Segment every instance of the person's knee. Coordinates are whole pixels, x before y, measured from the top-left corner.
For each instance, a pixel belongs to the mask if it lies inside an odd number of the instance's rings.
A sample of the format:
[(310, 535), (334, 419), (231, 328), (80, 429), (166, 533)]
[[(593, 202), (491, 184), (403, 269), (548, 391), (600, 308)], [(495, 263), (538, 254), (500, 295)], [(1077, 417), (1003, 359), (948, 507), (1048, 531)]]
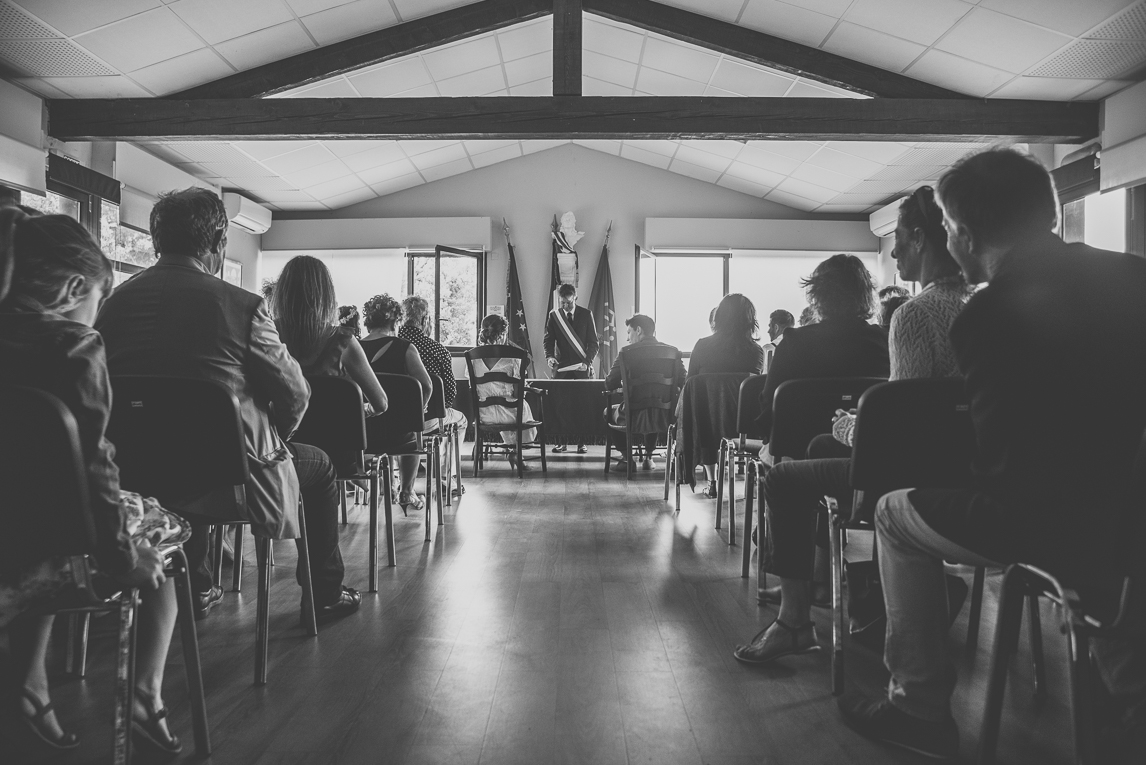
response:
[(894, 533), (901, 524), (905, 514), (915, 512), (908, 498), (909, 490), (900, 490), (883, 495), (877, 502), (874, 515), (874, 523), (877, 535), (885, 537)]
[(791, 492), (794, 466), (798, 464), (794, 462), (784, 462), (773, 466), (764, 476), (762, 492), (765, 499), (769, 504), (776, 502)]

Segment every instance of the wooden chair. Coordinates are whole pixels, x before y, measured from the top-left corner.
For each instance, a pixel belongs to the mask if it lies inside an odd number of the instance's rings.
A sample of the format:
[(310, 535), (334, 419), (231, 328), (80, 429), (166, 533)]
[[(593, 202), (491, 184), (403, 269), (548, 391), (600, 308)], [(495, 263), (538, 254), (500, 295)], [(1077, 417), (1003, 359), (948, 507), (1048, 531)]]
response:
[[(169, 500), (184, 500), (227, 488), (233, 489), (234, 509), (246, 507), (245, 485), (249, 477), (244, 429), (237, 398), (231, 390), (217, 381), (169, 377), (119, 376), (110, 378), (115, 399), (108, 427), (108, 437), (116, 446), (122, 485), (167, 505)], [(258, 580), (256, 620), (255, 685), (266, 685), (269, 641), (270, 538), (255, 536)], [(317, 635), (304, 514), (299, 508), (299, 566), (303, 581), (303, 624), (309, 636)], [(235, 568), (242, 567), (241, 534), (236, 534)], [(217, 526), (243, 524), (247, 521), (222, 520)], [(220, 545), (216, 544), (216, 579), (219, 567)]]
[[(762, 440), (765, 435), (755, 421), (760, 417), (760, 394), (766, 385), (767, 375), (751, 375), (741, 382), (738, 398), (736, 421), (737, 438), (722, 438), (717, 475), (717, 529), (720, 528), (724, 495), (724, 478), (727, 471), (728, 483), (729, 510), (730, 516), (735, 514), (735, 487), (736, 465), (744, 466), (757, 455), (756, 451), (748, 449), (747, 440)], [(734, 544), (734, 537), (730, 532), (729, 544)], [(747, 469), (745, 469), (746, 481), (746, 493), (748, 492)]]
[[(625, 433), (625, 445), (626, 479), (632, 479), (633, 453), (633, 436), (665, 432), (674, 415), (680, 391), (675, 375), (681, 356), (680, 351), (674, 347), (659, 345), (630, 346), (619, 355), (622, 378), (621, 395), (625, 424), (619, 425), (609, 421), (607, 426), (612, 430)], [(609, 474), (612, 444), (607, 438), (603, 471)], [(610, 393), (606, 392), (607, 403), (612, 404)]]
[[(387, 548), (390, 566), (394, 565), (394, 533), (390, 483), (389, 456), (377, 455), (367, 466), (363, 453), (367, 446), (366, 422), (361, 389), (355, 382), (346, 378), (320, 376), (308, 378), (311, 394), (306, 414), (293, 437), (295, 441), (311, 445), (323, 450), (331, 457), (336, 469), (338, 481), (367, 480), (369, 484), (369, 563), (368, 586), (370, 592), (377, 592), (379, 478), (382, 483)], [(345, 473), (351, 466), (347, 462), (352, 462), (354, 470)], [(351, 454), (355, 455), (352, 461), (345, 459)]]
[[(528, 352), (514, 346), (504, 345), (484, 345), (466, 351), (465, 356), (469, 378), (475, 430), (474, 475), (478, 477), (488, 455), (496, 451), (516, 454), (518, 477), (523, 479), (522, 435), (525, 430), (536, 428), (543, 474), (547, 473), (544, 422), (536, 416), (544, 410), (544, 390), (527, 386), (525, 377), (529, 359)], [(483, 411), (495, 406), (506, 407), (515, 413), (515, 421), (511, 423), (491, 424), (483, 422)], [(482, 374), (476, 372), (474, 362), (480, 360), (484, 366), (490, 366), (502, 359), (518, 360), (516, 375), (503, 371), (487, 371)], [(478, 385), (498, 383), (511, 385), (513, 392), (511, 396), (488, 396), (483, 399), (479, 396)], [(533, 409), (534, 419), (527, 421), (523, 417), (526, 392), (534, 393), (541, 399)], [(502, 444), (499, 439), (499, 433), (512, 430), (518, 434), (515, 444)]]
[[(69, 557), (76, 591), (48, 608), (71, 615), (71, 634), (75, 635), (76, 616), (84, 616), (85, 632), (80, 676), (86, 663), (86, 629), (91, 613), (117, 611), (119, 616), (112, 762), (122, 765), (131, 761), (131, 725), (135, 686), (135, 649), (137, 590), (129, 587), (107, 599), (98, 597), (91, 588), (87, 557), (96, 549), (95, 525), (90, 512), (87, 477), (75, 417), (58, 398), (38, 389), (0, 385), (0, 481), (5, 493), (3, 520), (5, 533), (0, 539), (0, 558), (11, 563), (31, 563), (53, 557)], [(179, 607), (179, 620), (197, 755), (204, 758), (211, 754), (208, 722), (186, 560), (179, 547), (169, 551), (166, 572), (174, 579)], [(75, 668), (76, 647), (73, 642), (67, 655), (69, 672)]]

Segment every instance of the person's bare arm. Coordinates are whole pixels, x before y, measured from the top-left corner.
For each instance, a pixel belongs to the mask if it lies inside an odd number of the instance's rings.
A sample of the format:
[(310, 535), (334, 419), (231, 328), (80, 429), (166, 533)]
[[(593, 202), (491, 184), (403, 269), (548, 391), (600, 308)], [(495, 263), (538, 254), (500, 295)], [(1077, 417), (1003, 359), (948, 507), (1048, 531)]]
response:
[(432, 393), (433, 386), (429, 374), (422, 361), (417, 348), (412, 345), (407, 349), (407, 367), (410, 371), (410, 373), (419, 383), (422, 388), (423, 396), (423, 400), (422, 407), (424, 412), (427, 407)]
[(347, 371), (351, 379), (359, 385), (376, 414), (384, 413), (388, 407), (388, 399), (368, 361), (358, 340), (353, 338), (342, 354), (342, 364)]

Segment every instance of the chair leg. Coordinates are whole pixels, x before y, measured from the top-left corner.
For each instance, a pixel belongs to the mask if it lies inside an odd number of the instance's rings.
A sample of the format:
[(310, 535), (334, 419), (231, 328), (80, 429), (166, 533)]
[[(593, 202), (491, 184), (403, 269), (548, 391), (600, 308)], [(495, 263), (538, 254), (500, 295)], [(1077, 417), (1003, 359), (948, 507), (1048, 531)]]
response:
[(1067, 589), (1064, 593), (1066, 601), (1062, 610), (1062, 629), (1066, 636), (1069, 665), (1069, 678), (1076, 761), (1080, 765), (1096, 765), (1098, 761), (1094, 712), (1090, 690), (1093, 686), (1091, 658), (1085, 633), (1080, 634), (1080, 629), (1086, 629), (1076, 592)]
[[(756, 493), (757, 469), (755, 461), (749, 461), (746, 467), (745, 476), (745, 500), (744, 521), (742, 527), (743, 534), (742, 579), (748, 579), (750, 574), (750, 565), (752, 549), (751, 536), (754, 523), (753, 515), (756, 504)], [(758, 529), (759, 525), (758, 519), (755, 524)]]
[(716, 484), (717, 491), (716, 512), (716, 519), (715, 528), (719, 531), (722, 527), (722, 517), (724, 494), (724, 479), (726, 467), (726, 455), (725, 446), (722, 440), (719, 448)]
[(968, 629), (966, 643), (968, 655), (973, 657), (976, 651), (981, 615), (985, 578), (985, 567), (976, 567), (973, 580), (968, 620)]
[(610, 463), (612, 451), (612, 445), (611, 430), (606, 436), (604, 468), (604, 472), (606, 475), (610, 473), (611, 469)]
[(388, 455), (383, 455), (378, 458), (379, 467), (375, 470), (381, 474), (382, 482), (384, 518), (388, 559), (388, 565), (393, 568), (396, 564), (395, 536), (394, 532), (392, 501), (392, 479), (390, 459)]
[(844, 689), (844, 647), (843, 643), (844, 623), (844, 615), (842, 599), (843, 573), (842, 550), (842, 529), (843, 517), (833, 513), (830, 517), (830, 554), (831, 576), (832, 628), (831, 660), (832, 690), (833, 695), (841, 695)]
[(269, 637), (268, 633), (269, 611), (270, 557), (271, 541), (267, 538), (256, 536), (255, 540), (258, 575), (256, 621), (255, 672), (255, 685), (267, 685), (267, 670)]
[(523, 463), (522, 432), (518, 431), (515, 445), (516, 461), (516, 467), (519, 479), (523, 479), (524, 466)]
[(546, 444), (544, 424), (542, 423), (538, 429), (538, 438), (540, 450), (543, 475), (547, 474), (546, 449)]
[[(672, 472), (673, 455), (672, 432), (672, 426), (670, 426), (667, 433), (666, 437), (667, 449), (666, 448), (665, 462), (664, 501), (668, 501), (669, 497), (670, 479)], [(608, 466), (608, 454), (606, 457), (606, 469)]]
[(299, 570), (302, 580), (302, 621), (308, 635), (313, 636), (318, 635), (313, 590), (312, 575), (309, 554), (309, 546), (306, 529), (305, 514), (301, 509), (298, 514), (300, 535), (298, 544)]
[(431, 455), (431, 450), (433, 446), (433, 440), (431, 439), (429, 444), (424, 447), (424, 453), (426, 466), (425, 470), (426, 476), (424, 508), (425, 541), (429, 543), (432, 539), (432, 518), (434, 495), (432, 490), (433, 480), (433, 459)]
[(113, 765), (126, 765), (130, 764), (132, 753), (131, 728), (132, 712), (135, 690), (135, 664), (137, 628), (138, 591), (132, 587), (123, 592), (120, 598), (118, 648), (116, 668), (113, 752)]
[(1039, 596), (1032, 591), (1027, 597), (1028, 628), (1032, 657), (1033, 683), (1033, 696), (1040, 701), (1046, 697), (1046, 680), (1040, 612), (1039, 607)]
[(459, 497), (464, 491), (462, 480), (461, 453), (461, 435), (460, 428), (455, 428), (453, 435), (454, 447), (453, 454), (455, 465), (454, 473), (456, 480)]
[[(342, 525), (348, 525), (348, 519), (346, 497), (346, 482), (342, 481), (337, 481), (336, 483), (339, 491), (341, 508), (341, 517)], [(355, 490), (356, 492), (355, 497), (357, 500), (357, 486)]]
[[(434, 438), (434, 473), (435, 477), (434, 484), (436, 496), (437, 514), (438, 526), (444, 525), (443, 506), (445, 502), (442, 485), (443, 484), (441, 450), (443, 447), (443, 442), (441, 438)], [(444, 494), (448, 496), (449, 492), (448, 487)]]
[(243, 552), (244, 544), (244, 524), (234, 524), (233, 560), (232, 583), (232, 592), (241, 592), (242, 577), (244, 562)]
[(65, 672), (83, 679), (86, 675), (86, 663), (91, 614), (87, 612), (73, 612), (68, 615), (67, 640), (67, 647), (65, 659)]
[(735, 447), (733, 441), (727, 440), (726, 472), (728, 479), (728, 502), (729, 546), (736, 545), (736, 528), (735, 517), (736, 499), (735, 495), (736, 463)]
[(447, 431), (444, 436), (445, 464), (445, 471), (444, 479), (445, 487), (444, 500), (447, 507), (452, 506), (453, 459), (453, 452), (454, 444), (452, 431)]
[(625, 457), (626, 471), (626, 480), (633, 480), (632, 469), (634, 460), (634, 456), (632, 438), (632, 434), (626, 431), (626, 445), (624, 457)]
[(378, 502), (379, 480), (377, 469), (370, 473), (369, 507), (368, 562), (369, 566), (368, 579), (368, 592), (377, 592), (378, 558)]
[(1004, 575), (1000, 595), (995, 641), (990, 663), (987, 692), (977, 758), (978, 765), (993, 765), (1000, 730), (1005, 689), (1010, 660), (1016, 649), (1021, 625), (1023, 597), (1025, 587), (1020, 569), (1012, 566)]
[(222, 524), (214, 524), (213, 529), (212, 570), (214, 585), (221, 587), (222, 583), (222, 573), (223, 545), (225, 526)]
[(482, 460), (482, 436), (480, 430), (475, 427), (475, 443), (473, 461), (473, 474), (475, 478), (479, 477)]
[(205, 758), (211, 754), (211, 748), (205, 696), (187, 562), (181, 549), (177, 549), (172, 556), (174, 579), (178, 604), (178, 616), (186, 675), (191, 705), (191, 711), (196, 753), (198, 757)]

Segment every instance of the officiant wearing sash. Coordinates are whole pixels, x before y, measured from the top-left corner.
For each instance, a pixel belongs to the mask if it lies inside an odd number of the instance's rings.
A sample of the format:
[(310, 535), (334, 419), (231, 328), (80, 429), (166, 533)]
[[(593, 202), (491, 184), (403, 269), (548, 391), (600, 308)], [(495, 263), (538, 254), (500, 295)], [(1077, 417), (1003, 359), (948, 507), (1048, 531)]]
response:
[[(576, 304), (577, 290), (573, 284), (561, 284), (558, 289), (559, 303), (547, 318), (544, 336), (544, 348), (547, 364), (556, 379), (586, 379), (592, 377), (592, 365), (598, 349), (598, 340), (593, 317), (591, 311)], [(578, 444), (577, 453), (587, 453), (585, 444)], [(565, 446), (561, 445), (553, 448), (555, 452), (565, 451)]]

